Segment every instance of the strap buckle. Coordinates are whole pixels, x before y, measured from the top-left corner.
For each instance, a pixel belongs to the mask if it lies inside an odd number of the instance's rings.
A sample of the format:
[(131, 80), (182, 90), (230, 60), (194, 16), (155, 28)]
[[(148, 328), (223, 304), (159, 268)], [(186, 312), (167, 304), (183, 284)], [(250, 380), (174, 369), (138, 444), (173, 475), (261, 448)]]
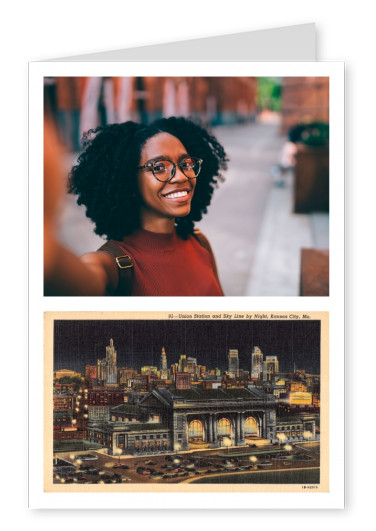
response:
[[(128, 255), (122, 255), (115, 258), (117, 264), (119, 268), (124, 269), (133, 267), (133, 263), (131, 257)], [(124, 259), (124, 258), (128, 260), (130, 263), (123, 265), (121, 264), (120, 259)]]

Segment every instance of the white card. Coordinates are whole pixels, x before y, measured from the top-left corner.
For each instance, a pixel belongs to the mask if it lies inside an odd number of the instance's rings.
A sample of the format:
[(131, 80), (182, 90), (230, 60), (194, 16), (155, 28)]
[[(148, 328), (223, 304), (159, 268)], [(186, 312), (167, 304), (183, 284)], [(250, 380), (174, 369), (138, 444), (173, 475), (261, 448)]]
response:
[[(306, 25), (150, 47), (59, 59), (30, 64), (30, 184), (30, 248), (34, 249), (30, 262), (30, 357), (30, 378), (36, 390), (30, 398), (30, 506), (34, 508), (220, 508), (338, 508), (343, 506), (343, 417), (337, 413), (343, 411), (343, 233), (343, 65), (339, 63), (316, 63), (314, 24)], [(330, 125), (330, 229), (327, 216), (314, 221), (324, 247), (330, 243), (330, 296), (299, 297), (297, 271), (295, 275), (296, 284), (290, 293), (277, 290), (275, 286), (287, 286), (274, 268), (269, 269), (275, 281), (265, 293), (264, 274), (272, 262), (278, 262), (278, 244), (289, 229), (288, 224), (281, 233), (276, 214), (281, 203), (286, 204), (293, 197), (284, 193), (292, 187), (271, 183), (256, 240), (252, 278), (244, 282), (241, 294), (233, 284), (226, 297), (134, 297), (128, 298), (43, 296), (43, 242), (41, 236), (43, 228), (42, 144), (43, 136), (43, 80), (47, 77), (133, 78), (143, 76), (155, 79), (162, 74), (169, 79), (198, 78), (237, 78), (324, 79), (330, 84), (330, 91), (318, 104), (326, 103)], [(50, 463), (53, 456), (51, 445), (52, 402), (51, 397), (53, 354), (53, 321), (64, 319), (150, 319), (149, 313), (159, 312), (156, 319), (202, 319), (202, 311), (211, 318), (227, 322), (246, 319), (246, 314), (257, 320), (279, 320), (322, 319), (321, 358), (320, 371), (323, 403), (321, 450), (321, 472), (323, 479), (318, 492), (304, 484), (299, 485), (299, 489), (252, 489), (212, 489), (208, 487), (184, 491), (184, 486), (153, 486), (135, 483), (122, 489), (112, 485), (110, 499), (106, 496), (107, 486), (89, 485), (79, 488), (63, 483), (51, 488)], [(223, 240), (224, 231), (203, 224), (215, 248), (218, 263), (230, 285), (232, 277), (241, 278), (241, 269), (234, 275), (236, 259), (240, 264), (247, 254), (243, 240), (237, 249), (228, 253), (232, 258), (228, 263), (220, 257), (222, 249), (233, 244), (235, 229)], [(236, 152), (236, 144), (222, 133), (232, 128), (240, 134), (242, 121), (233, 124), (231, 115), (221, 112), (221, 126), (214, 125), (214, 129), (231, 147), (232, 157)], [(260, 130), (268, 129), (276, 114), (256, 112)], [(244, 113), (245, 132), (256, 130), (241, 104), (236, 113)], [(302, 241), (310, 247), (311, 240), (306, 238), (304, 230), (291, 224), (291, 231), (302, 231)], [(267, 179), (273, 180), (273, 168), (280, 161), (276, 160), (265, 173)], [(271, 233), (277, 236), (277, 244), (264, 246)], [(65, 234), (67, 247), (79, 252), (69, 243), (69, 229)], [(219, 189), (217, 198), (223, 202), (227, 194)], [(84, 222), (81, 217), (73, 232), (77, 231)], [(313, 222), (308, 214), (301, 225)], [(237, 175), (234, 171), (226, 178), (229, 182)], [(246, 156), (245, 146), (241, 146), (242, 156)], [(335, 452), (338, 459), (327, 460)], [(43, 439), (47, 447), (43, 454)], [(298, 216), (291, 213), (290, 221)]]

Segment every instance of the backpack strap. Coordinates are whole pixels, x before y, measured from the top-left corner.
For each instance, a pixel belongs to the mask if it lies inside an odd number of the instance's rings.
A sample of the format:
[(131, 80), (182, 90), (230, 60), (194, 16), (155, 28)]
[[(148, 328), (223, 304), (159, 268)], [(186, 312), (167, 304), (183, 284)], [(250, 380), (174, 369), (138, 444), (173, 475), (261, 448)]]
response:
[(204, 248), (209, 252), (211, 259), (214, 274), (217, 281), (222, 292), (223, 293), (222, 287), (221, 286), (217, 269), (216, 262), (212, 249), (208, 240), (205, 236), (200, 230), (195, 228), (193, 234), (193, 235), (196, 239), (201, 245)]
[[(124, 255), (122, 250), (114, 241), (109, 240), (96, 251), (99, 252), (106, 252), (114, 257), (116, 263), (118, 268), (119, 278), (117, 289), (112, 295), (119, 296), (131, 296), (132, 292), (134, 268), (132, 258), (128, 255)], [(215, 277), (222, 291), (215, 259), (212, 249), (208, 240), (199, 229), (194, 229), (193, 235), (203, 248), (209, 252)]]
[(118, 280), (118, 285), (115, 292), (111, 295), (120, 296), (129, 296), (132, 294), (133, 276), (134, 271), (132, 258), (128, 255), (125, 255), (124, 252), (114, 241), (110, 240), (100, 247), (96, 252), (105, 252), (114, 257), (118, 270), (119, 277)]

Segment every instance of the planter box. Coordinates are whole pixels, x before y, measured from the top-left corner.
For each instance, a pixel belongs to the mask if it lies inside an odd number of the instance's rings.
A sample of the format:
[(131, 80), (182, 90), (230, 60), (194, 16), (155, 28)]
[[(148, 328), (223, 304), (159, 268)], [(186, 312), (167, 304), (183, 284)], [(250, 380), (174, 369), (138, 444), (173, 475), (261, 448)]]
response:
[(329, 296), (329, 250), (309, 249), (302, 249), (301, 251), (301, 265), (300, 288), (300, 296)]
[(298, 143), (297, 148), (294, 189), (294, 212), (299, 213), (322, 212), (329, 212), (329, 147), (313, 147)]

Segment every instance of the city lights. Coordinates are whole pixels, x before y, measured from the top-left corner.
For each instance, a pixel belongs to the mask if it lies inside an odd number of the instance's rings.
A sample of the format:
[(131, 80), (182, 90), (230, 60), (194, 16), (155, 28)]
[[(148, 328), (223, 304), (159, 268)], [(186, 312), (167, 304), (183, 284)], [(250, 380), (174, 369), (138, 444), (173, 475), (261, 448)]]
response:
[[(290, 372), (282, 372), (283, 362), (275, 355), (266, 354), (261, 347), (249, 346), (247, 367), (243, 367), (244, 356), (240, 348), (225, 348), (225, 368), (201, 364), (199, 353), (194, 357), (182, 353), (171, 361), (167, 347), (160, 347), (159, 363), (148, 363), (135, 368), (131, 366), (119, 366), (119, 352), (121, 348), (111, 338), (105, 349), (105, 357), (98, 357), (96, 365), (85, 365), (83, 374), (66, 367), (54, 373), (54, 481), (67, 485), (88, 483), (111, 484), (133, 481), (178, 482), (196, 479), (201, 475), (247, 472), (259, 473), (264, 467), (276, 471), (291, 466), (291, 461), (300, 459), (294, 443), (305, 444), (311, 448), (317, 449), (320, 434), (319, 408), (312, 403), (319, 404), (320, 376), (311, 374), (300, 368)], [(296, 401), (299, 393), (315, 400)], [(68, 454), (63, 451), (71, 445), (75, 445), (75, 452)], [(306, 458), (307, 463), (319, 457)]]

